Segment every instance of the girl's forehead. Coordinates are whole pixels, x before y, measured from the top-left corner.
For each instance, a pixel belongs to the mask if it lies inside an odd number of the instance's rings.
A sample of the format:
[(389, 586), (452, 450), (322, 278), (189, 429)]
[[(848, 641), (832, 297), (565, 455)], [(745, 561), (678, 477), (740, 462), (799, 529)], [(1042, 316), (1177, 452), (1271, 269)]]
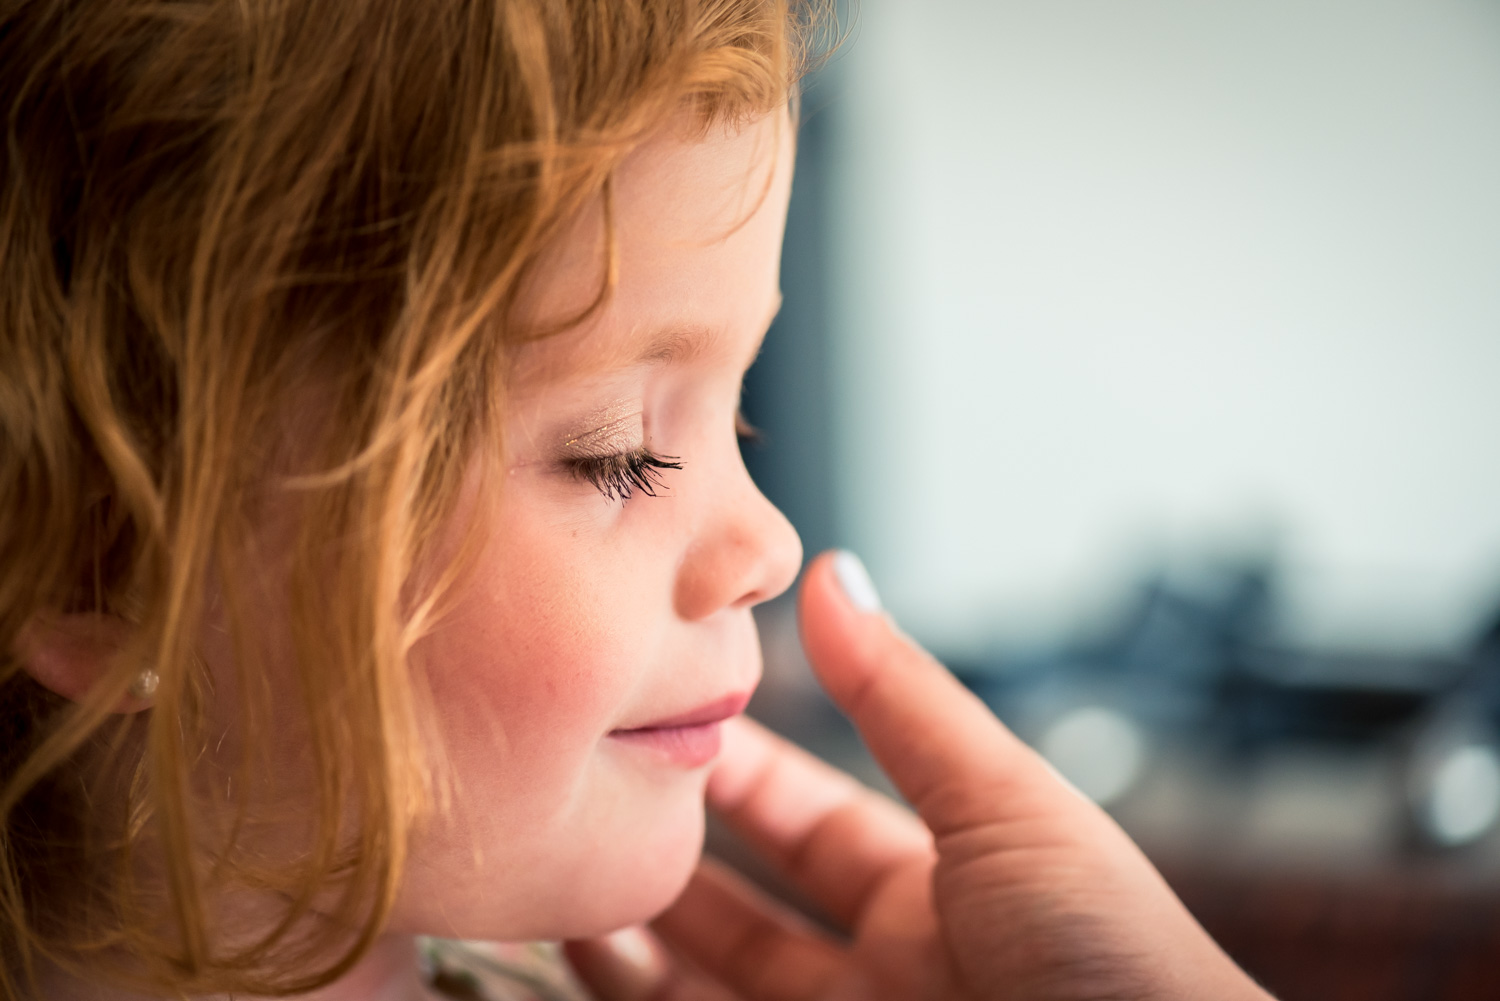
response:
[[(601, 309), (574, 328), (527, 345), (517, 351), (512, 377), (529, 383), (562, 374), (698, 356), (714, 348), (716, 332), (762, 329), (779, 302), (779, 254), (791, 179), (792, 135), (785, 115), (768, 116), (733, 131), (717, 131), (702, 139), (685, 139), (670, 128), (626, 159), (613, 178), (610, 205), (617, 281)], [(551, 327), (583, 312), (599, 293), (609, 265), (603, 198), (599, 198), (574, 220), (540, 257), (512, 315), (520, 330)]]

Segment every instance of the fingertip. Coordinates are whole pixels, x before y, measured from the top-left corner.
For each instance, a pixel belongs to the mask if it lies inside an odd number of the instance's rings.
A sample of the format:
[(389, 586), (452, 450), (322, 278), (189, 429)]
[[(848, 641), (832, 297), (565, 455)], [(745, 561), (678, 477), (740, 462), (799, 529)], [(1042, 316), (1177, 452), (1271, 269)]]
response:
[(863, 565), (854, 554), (841, 550), (823, 552), (808, 566), (799, 595), (799, 624), (804, 647), (815, 672), (834, 699), (842, 704), (847, 694), (860, 688), (877, 662), (882, 639), (890, 630), (887, 617), (881, 609), (878, 595)]
[(759, 760), (764, 752), (764, 735), (757, 725), (742, 716), (726, 720), (722, 725), (722, 743), (719, 757), (710, 773), (706, 789), (707, 802), (716, 807), (737, 801), (752, 780)]
[(844, 597), (855, 610), (864, 614), (880, 613), (882, 604), (877, 590), (862, 560), (853, 552), (846, 550), (835, 550), (829, 560), (829, 565)]
[(664, 949), (652, 933), (641, 927), (633, 926), (593, 939), (564, 942), (564, 953), (579, 978), (597, 996), (608, 1001), (640, 1001), (657, 995), (670, 973), (670, 966)]
[(874, 615), (882, 611), (882, 604), (872, 579), (860, 558), (850, 550), (835, 549), (822, 552), (810, 562), (804, 573), (799, 593), (799, 610), (805, 614), (810, 611), (816, 614), (835, 610), (854, 615)]
[(755, 725), (746, 715), (737, 715), (723, 721), (723, 749), (721, 753), (725, 759), (733, 759), (744, 753), (745, 748), (753, 746)]

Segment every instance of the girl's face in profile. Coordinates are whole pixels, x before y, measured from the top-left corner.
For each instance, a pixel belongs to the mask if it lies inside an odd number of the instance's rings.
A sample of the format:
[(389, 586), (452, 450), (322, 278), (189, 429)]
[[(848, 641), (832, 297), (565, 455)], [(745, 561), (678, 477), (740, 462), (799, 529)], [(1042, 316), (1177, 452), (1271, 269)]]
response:
[[(703, 787), (717, 743), (715, 721), (739, 711), (758, 681), (762, 665), (750, 608), (788, 588), (801, 561), (800, 543), (790, 525), (754, 487), (740, 459), (735, 425), (741, 381), (779, 304), (779, 256), (791, 180), (792, 132), (784, 111), (736, 131), (685, 141), (669, 131), (632, 155), (615, 176), (612, 206), (619, 266), (617, 286), (601, 311), (577, 329), (520, 348), (506, 393), (501, 454), (475, 460), (459, 517), (477, 516), (482, 548), (451, 612), (414, 652), (434, 696), (441, 745), (436, 756), (455, 780), (452, 809), (418, 830), (392, 929), (508, 940), (586, 935), (638, 921), (664, 907), (683, 885), (701, 847)], [(521, 303), (522, 321), (543, 323), (576, 314), (595, 298), (604, 264), (602, 207), (597, 206), (549, 249)]]

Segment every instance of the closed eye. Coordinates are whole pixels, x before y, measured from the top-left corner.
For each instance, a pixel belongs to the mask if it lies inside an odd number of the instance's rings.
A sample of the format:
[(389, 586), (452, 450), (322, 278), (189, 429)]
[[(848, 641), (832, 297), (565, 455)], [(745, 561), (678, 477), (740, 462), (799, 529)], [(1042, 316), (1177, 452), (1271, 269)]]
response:
[(644, 445), (635, 449), (598, 456), (575, 456), (565, 460), (566, 465), (575, 477), (593, 484), (608, 501), (627, 500), (637, 491), (648, 496), (657, 496), (656, 488), (661, 485), (663, 470), (680, 470), (683, 464), (677, 457), (659, 455)]

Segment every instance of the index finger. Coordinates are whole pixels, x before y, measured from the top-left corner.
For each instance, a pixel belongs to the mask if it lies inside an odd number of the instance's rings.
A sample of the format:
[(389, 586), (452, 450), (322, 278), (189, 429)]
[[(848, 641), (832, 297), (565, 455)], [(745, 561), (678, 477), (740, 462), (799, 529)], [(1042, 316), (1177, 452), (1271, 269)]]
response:
[(1085, 802), (938, 662), (907, 638), (883, 613), (862, 564), (849, 552), (821, 554), (807, 570), (798, 600), (804, 646), (822, 685), (856, 725), (875, 759), (939, 839), (946, 833), (1014, 819), (1071, 814)]
[(772, 865), (844, 927), (850, 927), (892, 875), (914, 866), (931, 867), (935, 858), (929, 832), (909, 811), (749, 720), (741, 718), (726, 723), (724, 750), (708, 784), (708, 799), (732, 829), (759, 851)]

